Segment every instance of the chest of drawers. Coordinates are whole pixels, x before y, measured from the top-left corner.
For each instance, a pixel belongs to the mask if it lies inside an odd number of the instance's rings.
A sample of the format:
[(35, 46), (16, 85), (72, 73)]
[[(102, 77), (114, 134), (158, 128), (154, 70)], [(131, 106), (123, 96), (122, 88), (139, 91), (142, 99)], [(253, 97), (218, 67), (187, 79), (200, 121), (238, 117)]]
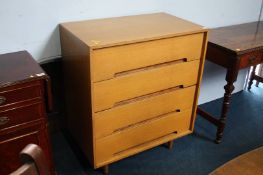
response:
[(60, 29), (66, 87), (68, 126), (78, 144), (95, 168), (104, 166), (121, 159), (183, 136), (189, 134), (193, 131), (198, 94), (203, 67), (204, 57), (207, 41), (207, 30), (200, 26), (170, 15), (162, 13), (153, 14), (74, 22), (61, 24)]
[(6, 175), (12, 172), (21, 166), (19, 157), (19, 153), (27, 144), (34, 143), (40, 146), (43, 150), (49, 163), (50, 171), (52, 175), (54, 173), (52, 165), (50, 148), (47, 130), (47, 123), (46, 108), (50, 109), (51, 107), (50, 83), (47, 75), (33, 59), (30, 54), (25, 51), (0, 55), (0, 156), (0, 175)]

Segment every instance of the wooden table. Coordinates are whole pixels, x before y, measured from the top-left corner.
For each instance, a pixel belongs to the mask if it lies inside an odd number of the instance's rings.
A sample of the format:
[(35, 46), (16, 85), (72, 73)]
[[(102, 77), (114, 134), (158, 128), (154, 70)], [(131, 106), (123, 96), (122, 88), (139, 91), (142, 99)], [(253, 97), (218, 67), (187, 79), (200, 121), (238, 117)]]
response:
[[(247, 67), (254, 66), (258, 64), (263, 63), (263, 21), (259, 22), (255, 22), (243, 24), (224, 27), (218, 28), (211, 30), (209, 37), (209, 43), (208, 43), (206, 59), (227, 69), (226, 78), (227, 83), (224, 87), (225, 91), (222, 108), (221, 115), (219, 119), (215, 118), (210, 114), (199, 108), (196, 112), (213, 124), (217, 126), (216, 143), (220, 143), (221, 142), (226, 122), (227, 114), (230, 104), (231, 95), (234, 89), (233, 83), (237, 80), (239, 70)], [(251, 86), (252, 81), (248, 82)], [(253, 74), (255, 73), (255, 69), (253, 69)]]
[(258, 148), (249, 152), (239, 156), (236, 158), (228, 162), (221, 166), (211, 173), (208, 175), (262, 175), (263, 173), (263, 147), (259, 147), (261, 148)]

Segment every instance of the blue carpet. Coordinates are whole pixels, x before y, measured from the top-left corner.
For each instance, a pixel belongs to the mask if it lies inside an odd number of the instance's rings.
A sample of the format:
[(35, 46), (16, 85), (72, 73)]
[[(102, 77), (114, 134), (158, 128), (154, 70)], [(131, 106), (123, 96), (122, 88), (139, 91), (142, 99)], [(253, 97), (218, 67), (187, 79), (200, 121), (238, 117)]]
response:
[[(117, 162), (110, 165), (110, 175), (194, 175), (206, 175), (219, 166), (239, 155), (254, 149), (263, 145), (263, 87), (262, 84), (260, 88), (253, 87), (251, 92), (245, 91), (240, 92), (233, 95), (231, 106), (228, 114), (227, 125), (225, 130), (222, 144), (214, 144), (214, 140), (216, 131), (215, 127), (200, 117), (198, 117), (195, 126), (195, 130), (193, 134), (174, 141), (174, 146), (172, 150), (169, 150), (162, 146), (157, 147)], [(66, 138), (61, 132), (56, 134), (52, 135), (52, 141), (54, 160), (56, 169), (58, 175), (100, 175), (104, 173), (92, 170), (89, 165), (83, 166), (72, 150)], [(200, 106), (211, 113), (218, 116), (221, 110), (222, 98), (202, 105)]]

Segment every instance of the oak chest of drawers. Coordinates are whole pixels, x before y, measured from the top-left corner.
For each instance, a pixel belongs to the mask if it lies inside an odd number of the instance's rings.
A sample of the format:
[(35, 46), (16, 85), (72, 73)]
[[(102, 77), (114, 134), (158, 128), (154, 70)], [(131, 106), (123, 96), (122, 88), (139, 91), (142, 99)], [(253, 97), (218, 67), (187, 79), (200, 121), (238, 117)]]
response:
[(153, 14), (74, 22), (61, 24), (60, 29), (66, 89), (68, 122), (69, 129), (82, 150), (86, 155), (95, 168), (105, 166), (113, 162), (191, 133), (193, 131), (199, 87), (203, 69), (204, 57), (207, 41), (207, 30), (200, 26), (164, 13)]
[(49, 163), (50, 170), (51, 174), (55, 174), (52, 165), (49, 141), (47, 130), (47, 123), (46, 108), (51, 109), (51, 102), (50, 83), (49, 78), (36, 62), (33, 59), (30, 54), (25, 51), (19, 52), (0, 55), (0, 175), (6, 175), (12, 172), (21, 166), (19, 155), (20, 152), (27, 144), (34, 143), (38, 145), (42, 148)]

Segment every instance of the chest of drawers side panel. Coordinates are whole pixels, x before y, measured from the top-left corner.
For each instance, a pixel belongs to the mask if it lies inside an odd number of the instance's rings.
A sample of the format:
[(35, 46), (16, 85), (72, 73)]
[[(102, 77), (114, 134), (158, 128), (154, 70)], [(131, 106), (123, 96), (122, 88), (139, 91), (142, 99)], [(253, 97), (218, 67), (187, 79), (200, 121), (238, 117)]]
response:
[(66, 114), (68, 125), (68, 129), (70, 130), (71, 134), (84, 154), (86, 155), (89, 161), (93, 164), (94, 160), (93, 147), (93, 133), (92, 114), (91, 93), (90, 76), (91, 72), (90, 67), (90, 50), (88, 46), (84, 44), (81, 40), (76, 37), (69, 31), (61, 26), (60, 27), (60, 34), (62, 51), (63, 61), (64, 80), (65, 86), (66, 110)]
[(194, 100), (193, 105), (192, 120), (190, 128), (192, 132), (194, 128), (194, 125), (196, 117), (196, 112), (198, 103), (198, 99), (200, 91), (200, 87), (202, 79), (203, 72), (205, 60), (207, 46), (208, 38), (208, 31), (207, 31), (203, 33), (203, 38), (202, 49), (200, 62), (199, 67), (198, 78), (196, 88), (197, 86), (197, 88)]

